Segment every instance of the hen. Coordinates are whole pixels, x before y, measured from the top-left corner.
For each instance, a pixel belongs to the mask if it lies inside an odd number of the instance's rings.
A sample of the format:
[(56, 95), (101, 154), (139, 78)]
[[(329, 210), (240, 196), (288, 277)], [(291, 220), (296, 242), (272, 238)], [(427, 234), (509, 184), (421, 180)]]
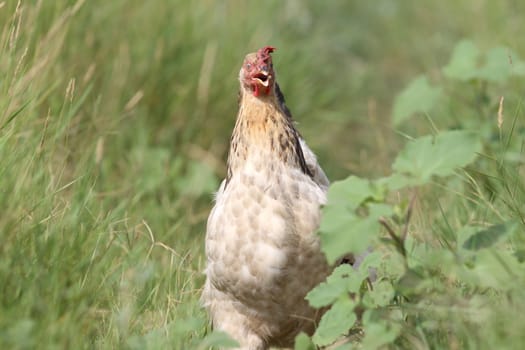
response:
[(226, 332), (239, 343), (241, 348), (253, 350), (266, 349), (271, 346), (286, 347), (293, 345), (294, 338), (301, 331), (311, 334), (322, 313), (312, 309), (304, 298), (309, 290), (327, 277), (331, 270), (322, 253), (316, 232), (320, 219), (320, 206), (325, 203), (329, 182), (314, 155), (299, 134), (275, 78), (271, 54), (274, 47), (265, 47), (247, 55), (240, 71), (240, 106), (230, 145), (227, 176), (216, 195), (216, 203), (208, 218), (206, 238), (206, 279), (202, 300), (210, 315), (214, 328)]

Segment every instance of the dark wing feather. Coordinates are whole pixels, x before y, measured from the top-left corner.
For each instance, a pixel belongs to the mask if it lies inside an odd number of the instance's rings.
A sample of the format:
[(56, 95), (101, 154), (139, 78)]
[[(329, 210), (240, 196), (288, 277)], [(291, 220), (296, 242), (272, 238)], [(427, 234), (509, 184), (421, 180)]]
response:
[[(304, 161), (304, 165), (300, 164), (306, 174), (307, 174), (319, 185), (327, 189), (329, 185), (329, 181), (326, 175), (318, 163), (315, 155), (306, 144), (306, 143), (299, 133), (297, 132), (298, 141), (296, 145), (299, 154), (299, 158)], [(286, 104), (284, 96), (278, 84), (275, 82), (275, 93), (280, 107), (284, 114), (293, 122), (292, 114)], [(305, 172), (303, 166), (306, 166), (307, 170)]]

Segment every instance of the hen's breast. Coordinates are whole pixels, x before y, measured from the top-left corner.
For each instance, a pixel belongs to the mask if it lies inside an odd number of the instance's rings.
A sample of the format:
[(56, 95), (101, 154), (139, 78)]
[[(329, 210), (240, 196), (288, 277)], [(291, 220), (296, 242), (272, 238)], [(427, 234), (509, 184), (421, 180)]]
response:
[(314, 183), (310, 177), (297, 168), (290, 167), (278, 160), (272, 161), (271, 155), (263, 152), (257, 154), (253, 154), (248, 157), (243, 167), (234, 174), (222, 192), (218, 194), (216, 204), (208, 220), (206, 251), (208, 258), (207, 275), (215, 288), (237, 299), (246, 306), (269, 313), (302, 313), (298, 308), (304, 308), (304, 295), (326, 276), (328, 268), (320, 249), (316, 232), (320, 218), (320, 206), (326, 202), (325, 190)]

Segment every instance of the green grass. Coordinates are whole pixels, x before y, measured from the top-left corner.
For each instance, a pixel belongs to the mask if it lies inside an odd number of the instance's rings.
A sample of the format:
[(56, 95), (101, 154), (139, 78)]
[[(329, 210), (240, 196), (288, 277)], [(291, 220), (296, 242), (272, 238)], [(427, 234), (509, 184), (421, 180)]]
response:
[[(364, 176), (387, 174), (396, 151), (404, 141), (391, 127), (392, 100), (410, 80), (423, 72), (438, 80), (437, 70), (446, 63), (455, 44), (465, 36), (484, 49), (503, 44), (524, 55), (522, 15), (525, 5), (516, 1), (430, 1), (425, 3), (381, 1), (366, 3), (300, 1), (169, 1), (7, 1), (0, 3), (0, 348), (18, 349), (47, 348), (194, 348), (206, 333), (206, 318), (197, 301), (203, 281), (203, 242), (206, 218), (211, 206), (211, 195), (225, 172), (224, 161), (236, 113), (237, 73), (244, 55), (268, 43), (277, 47), (275, 58), (278, 77), (303, 135), (316, 151), (331, 180), (354, 173)], [(430, 205), (431, 210), (415, 230), (426, 231), (440, 211)], [(430, 132), (431, 128), (425, 121), (411, 124), (413, 134)], [(447, 222), (462, 221), (457, 210), (446, 211)], [(521, 92), (511, 86), (493, 93), (517, 96)], [(512, 211), (512, 205), (498, 211)]]

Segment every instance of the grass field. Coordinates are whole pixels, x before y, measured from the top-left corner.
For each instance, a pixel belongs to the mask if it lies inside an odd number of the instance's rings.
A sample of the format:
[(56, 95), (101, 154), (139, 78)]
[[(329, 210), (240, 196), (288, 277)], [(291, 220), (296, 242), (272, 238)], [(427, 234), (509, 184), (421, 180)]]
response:
[[(406, 139), (391, 124), (393, 100), (413, 78), (425, 72), (434, 81), (441, 82), (440, 68), (446, 65), (457, 42), (467, 37), (483, 50), (504, 44), (525, 58), (523, 14), (525, 3), (518, 1), (426, 1), (325, 2), (309, 1), (145, 1), (131, 0), (25, 1), (7, 0), (0, 3), (0, 349), (110, 349), (189, 349), (197, 347), (207, 332), (207, 321), (198, 301), (203, 279), (203, 237), (212, 194), (224, 175), (229, 136), (235, 120), (238, 70), (245, 54), (269, 43), (278, 48), (274, 56), (279, 81), (302, 133), (333, 181), (354, 174), (368, 178), (389, 174), (391, 161)], [(508, 117), (523, 126), (523, 80), (512, 80), (504, 86), (496, 84), (488, 93), (487, 114), (496, 116), (499, 95), (506, 94)], [(442, 210), (427, 203), (425, 212), (419, 211), (411, 231), (431, 232)], [(430, 133), (433, 127), (422, 117), (413, 121), (402, 131), (414, 136)], [(447, 223), (463, 221), (465, 206), (450, 199)], [(512, 216), (523, 209), (519, 203), (495, 210), (501, 217)], [(466, 85), (456, 97), (468, 99), (475, 86)], [(456, 120), (435, 121), (440, 128), (450, 128)]]

